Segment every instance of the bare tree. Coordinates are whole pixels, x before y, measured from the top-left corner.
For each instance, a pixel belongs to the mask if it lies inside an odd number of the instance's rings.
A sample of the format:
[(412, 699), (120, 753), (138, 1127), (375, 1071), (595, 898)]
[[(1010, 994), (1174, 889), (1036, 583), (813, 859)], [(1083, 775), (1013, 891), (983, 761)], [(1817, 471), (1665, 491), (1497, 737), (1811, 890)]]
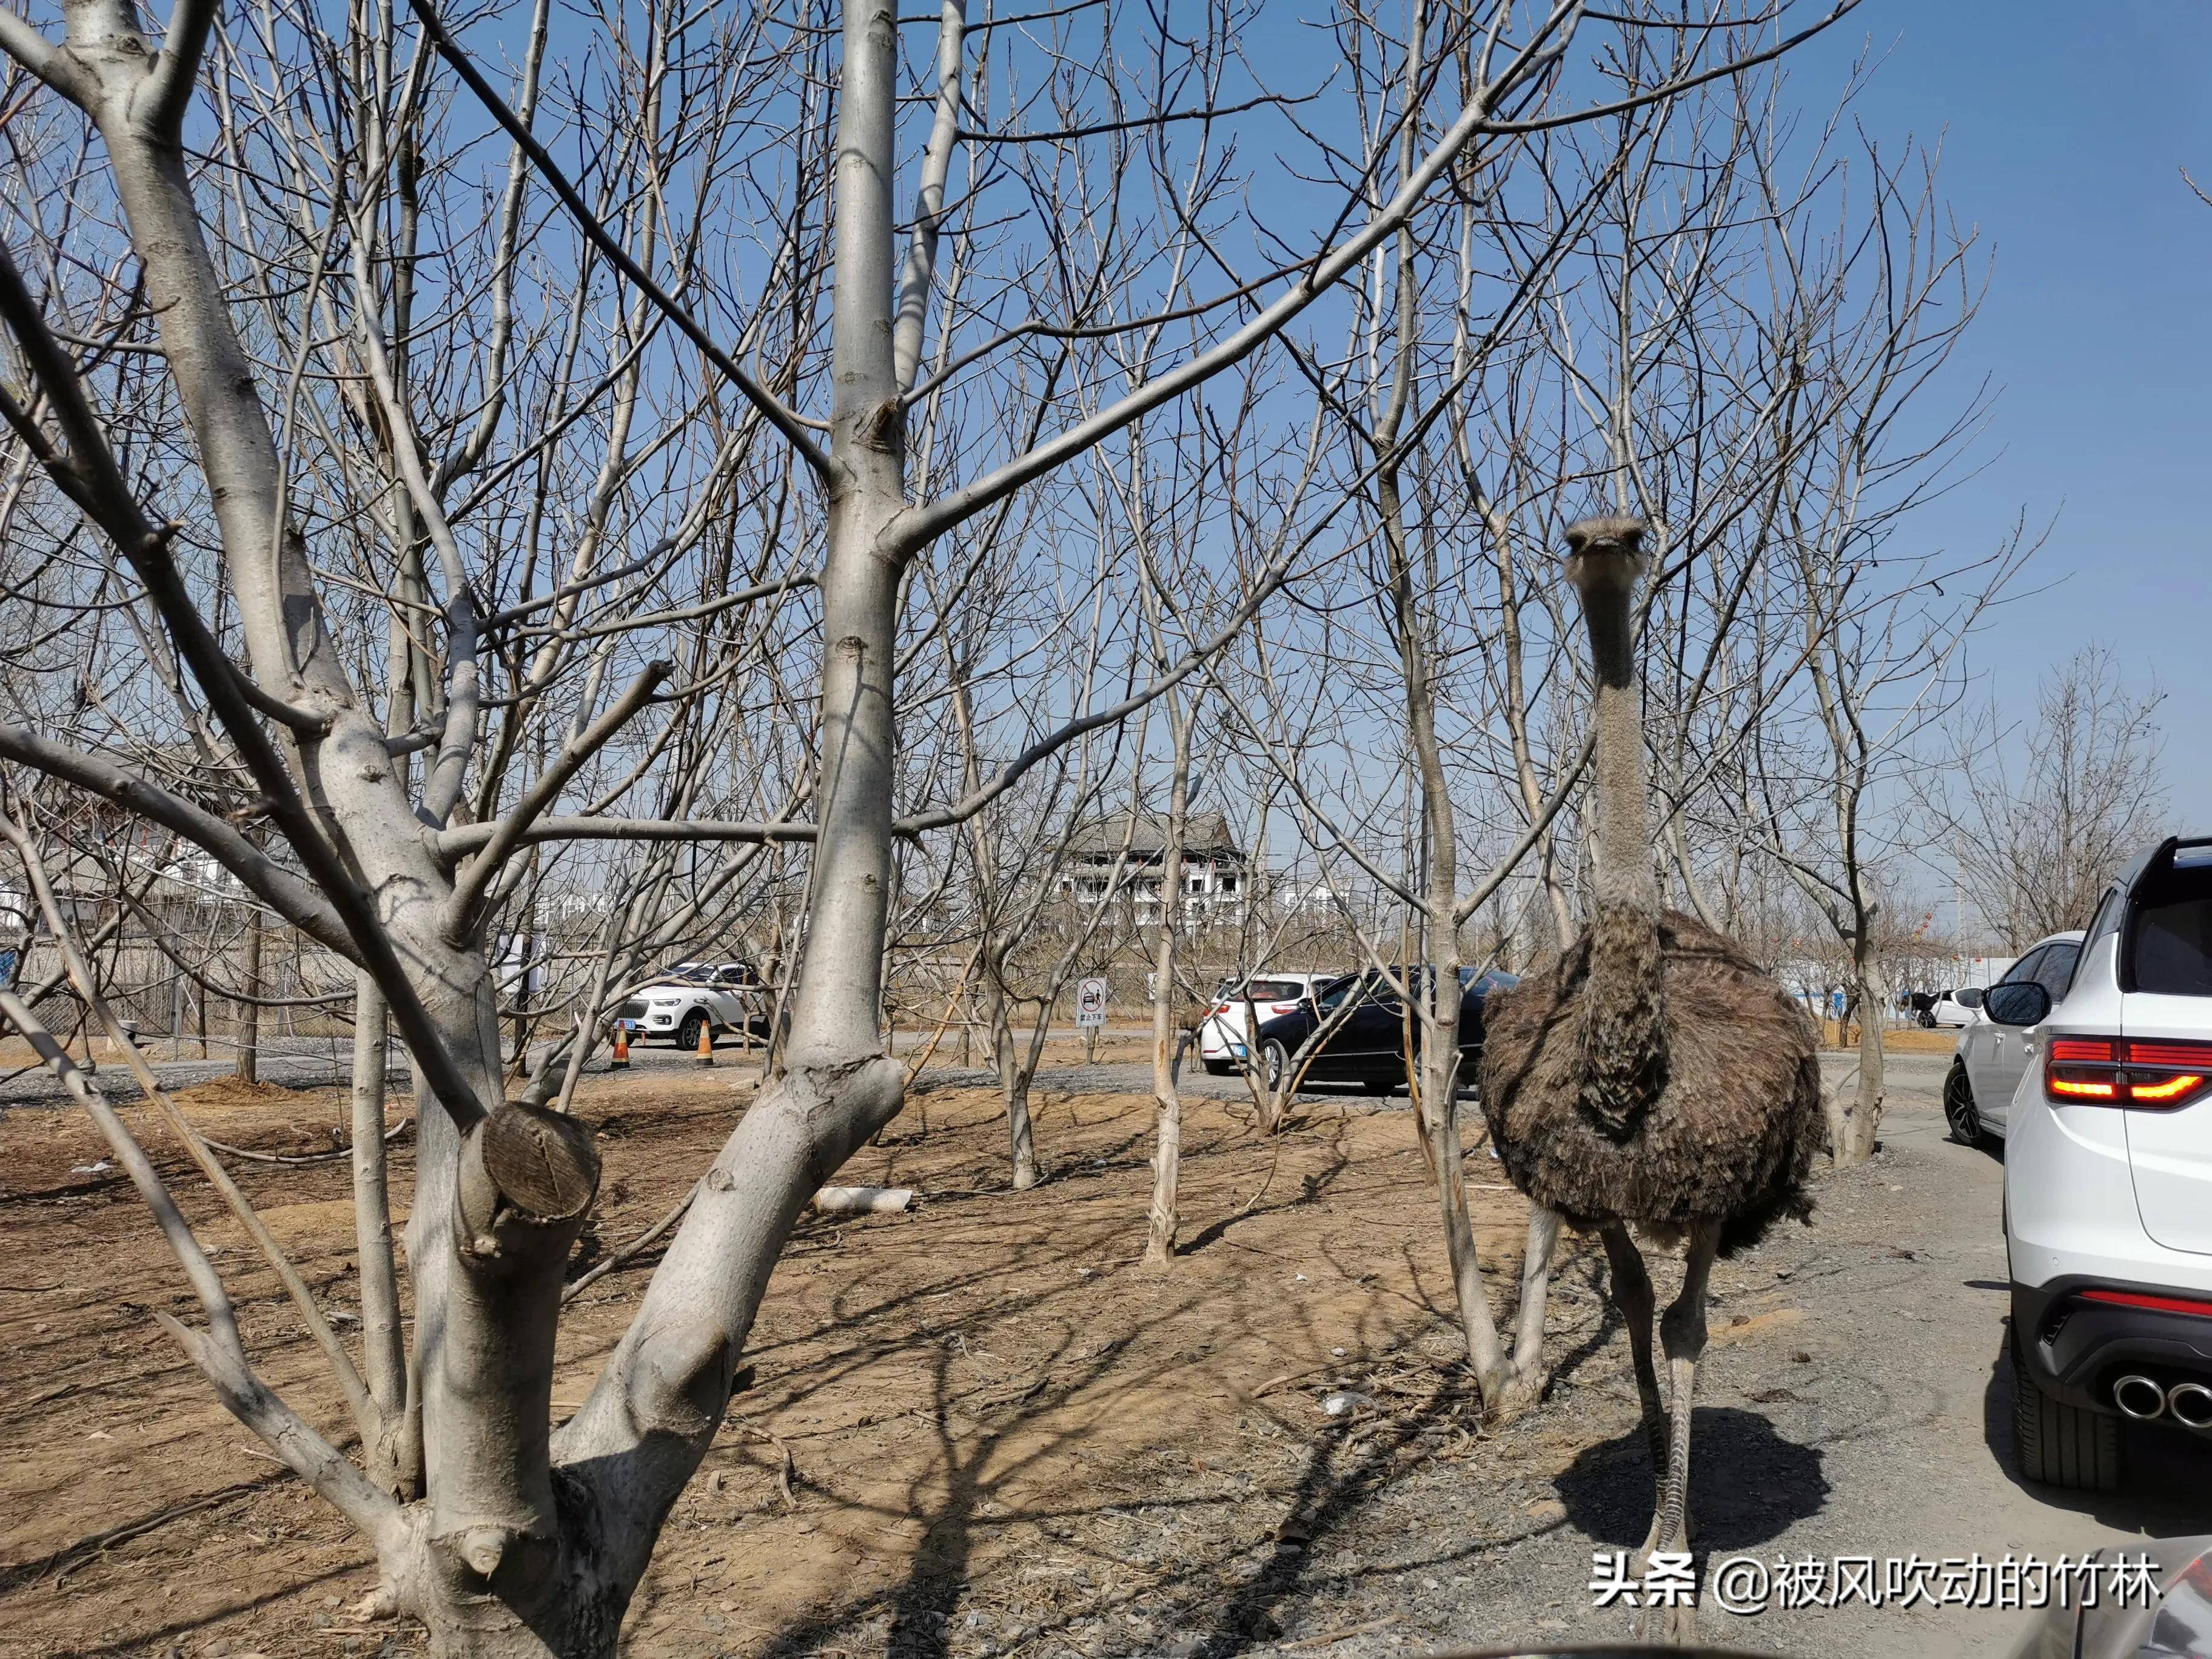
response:
[[(1936, 193), (1933, 159), (1912, 155), (1890, 165), (1869, 148), (1863, 169), (1870, 197), (1866, 229), (1844, 220), (1820, 247), (1824, 272), (1806, 271), (1802, 249), (1783, 244), (1792, 269), (1836, 301), (1797, 341), (1799, 373), (1831, 391), (1800, 432), (1805, 461), (1783, 478), (1776, 523), (1789, 555), (1803, 691), (1757, 726), (1758, 828), (1769, 852), (1848, 951), (1847, 994), (1860, 1030), (1854, 1091), (1830, 1099), (1832, 1152), (1838, 1164), (1857, 1164), (1874, 1152), (1884, 1099), (1881, 872), (1909, 854), (1903, 775), (1923, 739), (1960, 696), (1963, 642), (2034, 549), (2017, 528), (1993, 549), (1958, 554), (1899, 552), (1892, 545), (1906, 515), (1942, 486), (1983, 412), (1978, 399), (1923, 439), (1905, 440), (1899, 418), (1950, 356), (1974, 314), (1978, 295), (1970, 242), (1948, 232)], [(1798, 674), (1784, 642), (1763, 632), (1751, 674), (1771, 691), (1777, 665)]]
[(2092, 644), (2047, 672), (2039, 682), (2033, 719), (2013, 718), (1993, 699), (1962, 726), (1937, 787), (1917, 793), (1950, 831), (1944, 842), (1984, 925), (1998, 929), (2007, 947), (2017, 952), (2047, 933), (2084, 926), (2103, 887), (2133, 854), (2161, 834), (2167, 799), (2160, 775), (2163, 738), (2157, 715), (2165, 696), (2154, 684), (2140, 694), (2130, 691), (2110, 648)]

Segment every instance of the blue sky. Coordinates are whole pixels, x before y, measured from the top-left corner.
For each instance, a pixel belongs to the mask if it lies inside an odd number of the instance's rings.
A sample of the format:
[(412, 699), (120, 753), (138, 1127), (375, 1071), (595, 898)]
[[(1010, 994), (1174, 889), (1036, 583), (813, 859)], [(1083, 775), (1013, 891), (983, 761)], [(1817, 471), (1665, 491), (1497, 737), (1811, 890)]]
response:
[(1942, 189), (1960, 223), (1977, 226), (1995, 261), (1987, 300), (1951, 369), (1952, 392), (1963, 398), (1985, 374), (1999, 389), (1975, 477), (1925, 512), (1907, 533), (1952, 548), (1987, 545), (2024, 508), (2032, 524), (2057, 519), (2024, 586), (2043, 590), (2010, 604), (1975, 641), (1971, 660), (2001, 700), (2032, 702), (2037, 675), (2091, 639), (2109, 643), (2141, 684), (2154, 677), (2165, 690), (2166, 768), (2174, 817), (2182, 825), (2212, 831), (2212, 746), (2203, 714), (2212, 674), (2212, 211), (2189, 191), (2180, 166), (2212, 191), (2212, 8), (2180, 0), (2103, 0), (2087, 6), (2044, 0), (1868, 0), (1852, 17), (1804, 51), (1792, 75), (1798, 93), (1816, 106), (1869, 42), (1886, 55), (1857, 107), (1869, 131), (1891, 141), (1908, 132), (1942, 143)]

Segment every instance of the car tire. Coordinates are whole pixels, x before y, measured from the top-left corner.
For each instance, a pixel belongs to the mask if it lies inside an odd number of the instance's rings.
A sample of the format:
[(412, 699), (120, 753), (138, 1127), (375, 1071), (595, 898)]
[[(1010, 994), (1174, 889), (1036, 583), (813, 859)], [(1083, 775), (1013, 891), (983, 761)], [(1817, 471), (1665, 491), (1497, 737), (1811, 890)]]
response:
[(1290, 1054), (1279, 1040), (1270, 1038), (1262, 1043), (1261, 1050), (1261, 1073), (1263, 1083), (1271, 1093), (1280, 1089), (1290, 1070)]
[(707, 1025), (706, 1016), (696, 1008), (685, 1015), (677, 1031), (676, 1044), (681, 1052), (696, 1052)]
[(1370, 1074), (1362, 1079), (1363, 1086), (1370, 1094), (1385, 1097), (1394, 1095), (1401, 1085), (1404, 1080), (1395, 1076), (1382, 1074)]
[(2015, 1337), (2012, 1346), (2012, 1382), (2014, 1449), (2023, 1480), (2063, 1489), (2110, 1493), (2119, 1489), (2124, 1477), (2118, 1419), (2071, 1405), (2045, 1395), (2027, 1374)]
[(1987, 1139), (1972, 1094), (1971, 1082), (1962, 1061), (1955, 1059), (1947, 1076), (1942, 1094), (1943, 1109), (1952, 1140), (1964, 1146), (1980, 1147)]
[(1206, 1058), (1203, 1061), (1204, 1068), (1209, 1074), (1218, 1077), (1230, 1075), (1235, 1068), (1231, 1060), (1210, 1058)]

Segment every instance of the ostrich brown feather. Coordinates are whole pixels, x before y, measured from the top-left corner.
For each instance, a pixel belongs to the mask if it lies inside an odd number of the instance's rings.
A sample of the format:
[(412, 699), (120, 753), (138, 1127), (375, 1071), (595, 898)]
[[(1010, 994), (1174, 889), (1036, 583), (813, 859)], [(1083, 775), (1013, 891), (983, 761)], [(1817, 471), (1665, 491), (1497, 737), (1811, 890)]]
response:
[[(1481, 1105), (1508, 1176), (1534, 1201), (1560, 1212), (1577, 1228), (1623, 1220), (1660, 1236), (1673, 1235), (1698, 1218), (1723, 1218), (1723, 1254), (1754, 1243), (1778, 1215), (1809, 1216), (1804, 1177), (1826, 1139), (1814, 1033), (1810, 1019), (1736, 944), (1686, 915), (1666, 910), (1651, 919), (1607, 905), (1573, 946), (1533, 966), (1518, 986), (1490, 995), (1480, 1072)], [(1591, 950), (1638, 948), (1622, 935), (1639, 929), (1656, 946), (1661, 969), (1657, 1009), (1612, 1009), (1589, 994)]]

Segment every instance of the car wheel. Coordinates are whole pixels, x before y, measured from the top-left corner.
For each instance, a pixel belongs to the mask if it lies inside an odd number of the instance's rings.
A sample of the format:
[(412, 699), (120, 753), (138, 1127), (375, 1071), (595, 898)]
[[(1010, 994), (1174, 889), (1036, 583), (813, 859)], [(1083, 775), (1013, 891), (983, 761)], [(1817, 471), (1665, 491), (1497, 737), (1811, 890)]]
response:
[(1395, 1094), (1403, 1080), (1394, 1076), (1381, 1074), (1371, 1074), (1361, 1079), (1366, 1092), (1378, 1096), (1389, 1096)]
[(1203, 1061), (1205, 1069), (1209, 1074), (1216, 1076), (1226, 1076), (1231, 1074), (1234, 1069), (1232, 1063), (1226, 1060), (1206, 1058)]
[(685, 1052), (696, 1052), (705, 1031), (707, 1022), (704, 1014), (695, 1009), (686, 1015), (678, 1028), (676, 1041), (679, 1050)]
[(2015, 1335), (2012, 1347), (2012, 1378), (2014, 1449), (2024, 1480), (2069, 1490), (2112, 1493), (2121, 1486), (2124, 1474), (2118, 1419), (2052, 1399), (2043, 1393), (2026, 1373)]
[(1963, 1063), (1955, 1059), (1947, 1076), (1943, 1091), (1943, 1107), (1952, 1140), (1972, 1148), (1982, 1146), (1985, 1137), (1972, 1094), (1971, 1083)]
[(1290, 1055), (1280, 1041), (1270, 1038), (1262, 1043), (1261, 1053), (1261, 1067), (1264, 1084), (1271, 1093), (1280, 1089), (1290, 1071)]

